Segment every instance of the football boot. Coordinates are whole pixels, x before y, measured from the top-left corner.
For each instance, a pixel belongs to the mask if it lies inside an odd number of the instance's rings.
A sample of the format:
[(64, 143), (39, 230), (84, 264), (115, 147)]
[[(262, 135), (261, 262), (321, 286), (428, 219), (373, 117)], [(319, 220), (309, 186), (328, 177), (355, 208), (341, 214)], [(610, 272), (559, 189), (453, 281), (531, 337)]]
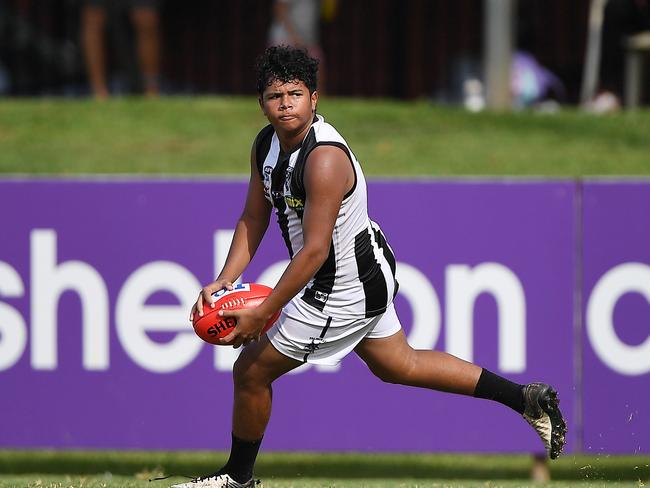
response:
[(559, 400), (556, 392), (552, 387), (547, 384), (539, 383), (532, 383), (524, 386), (523, 390), (525, 410), (523, 416), (528, 423), (533, 427), (543, 442), (548, 456), (552, 459), (556, 459), (562, 451), (566, 442), (566, 435), (567, 429), (565, 421), (559, 408)]

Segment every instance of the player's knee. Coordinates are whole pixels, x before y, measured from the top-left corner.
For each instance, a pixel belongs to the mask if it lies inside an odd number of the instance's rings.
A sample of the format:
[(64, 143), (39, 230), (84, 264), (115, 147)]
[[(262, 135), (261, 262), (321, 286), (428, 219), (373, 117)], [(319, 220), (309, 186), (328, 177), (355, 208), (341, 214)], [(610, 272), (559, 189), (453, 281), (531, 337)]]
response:
[(372, 370), (373, 374), (383, 382), (391, 384), (395, 384), (399, 383), (399, 379), (398, 375), (396, 375), (394, 371), (382, 369), (378, 369), (376, 370)]
[(235, 389), (241, 389), (253, 390), (268, 387), (271, 383), (268, 371), (262, 366), (255, 362), (254, 358), (250, 358), (245, 354), (241, 354), (235, 363), (232, 372)]
[(253, 371), (254, 363), (246, 358), (244, 354), (241, 354), (235, 362), (233, 368), (233, 379), (235, 387), (243, 387), (249, 384), (253, 381), (255, 376)]
[(397, 360), (379, 365), (370, 366), (372, 373), (382, 381), (391, 384), (408, 384), (411, 373), (413, 370), (413, 358), (409, 356), (401, 358)]
[(389, 368), (383, 365), (375, 366), (370, 368), (373, 374), (379, 379), (383, 382), (391, 384), (397, 384), (401, 383), (402, 378), (402, 374), (400, 368), (392, 365)]

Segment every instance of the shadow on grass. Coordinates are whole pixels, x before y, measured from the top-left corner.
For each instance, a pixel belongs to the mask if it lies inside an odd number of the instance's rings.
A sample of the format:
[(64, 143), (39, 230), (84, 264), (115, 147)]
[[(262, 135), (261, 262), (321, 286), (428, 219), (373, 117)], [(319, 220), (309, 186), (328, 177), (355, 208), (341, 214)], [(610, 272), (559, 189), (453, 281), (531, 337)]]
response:
[[(255, 473), (262, 478), (313, 478), (332, 477), (353, 479), (360, 478), (471, 479), (529, 479), (533, 460), (530, 456), (522, 455), (378, 454), (340, 453), (336, 454), (298, 453), (262, 453), (259, 457)], [(158, 473), (194, 476), (212, 472), (225, 462), (227, 455), (222, 452), (195, 452), (83, 451), (0, 451), (0, 473), (11, 474), (45, 473), (54, 474), (94, 474), (108, 472), (117, 475), (132, 475), (138, 473)], [(549, 462), (552, 480), (571, 480), (650, 481), (650, 456), (578, 456), (568, 455), (556, 461)]]

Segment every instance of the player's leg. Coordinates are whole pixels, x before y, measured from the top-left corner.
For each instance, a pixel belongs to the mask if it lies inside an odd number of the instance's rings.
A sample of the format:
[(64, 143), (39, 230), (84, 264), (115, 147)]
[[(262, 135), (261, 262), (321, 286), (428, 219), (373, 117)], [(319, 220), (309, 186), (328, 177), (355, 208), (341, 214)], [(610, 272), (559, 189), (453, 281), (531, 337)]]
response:
[[(444, 352), (427, 350), (415, 350), (407, 343), (403, 330), (390, 336), (382, 338), (366, 338), (357, 345), (355, 351), (368, 366), (373, 373), (383, 381), (393, 383), (419, 387), (471, 396), (475, 395), (479, 381), (486, 374), (484, 369), (476, 365)], [(498, 391), (502, 393), (510, 393), (513, 398), (507, 402), (512, 408), (523, 413), (523, 396), (521, 392), (521, 385), (504, 380), (506, 382)]]
[(356, 346), (355, 351), (368, 366), (374, 374), (384, 381), (489, 399), (499, 402), (513, 409), (524, 417), (540, 436), (551, 458), (557, 457), (563, 448), (565, 441), (566, 426), (559, 409), (556, 392), (547, 385), (538, 383), (522, 385), (510, 381), (485, 369), (444, 352), (425, 350), (414, 350), (408, 343), (402, 330), (382, 338), (382, 329), (389, 331), (394, 330), (392, 323), (399, 323), (392, 306), (379, 321), (374, 331)]
[(136, 31), (137, 53), (144, 84), (144, 91), (147, 96), (156, 96), (159, 91), (160, 63), (160, 23), (159, 14), (155, 2), (149, 1), (141, 1), (139, 2), (134, 2), (136, 6), (131, 13), (131, 18)]
[(109, 95), (106, 78), (106, 61), (105, 28), (107, 17), (106, 7), (94, 2), (89, 1), (84, 6), (82, 12), (82, 18), (81, 37), (88, 79), (94, 96), (99, 99), (106, 99)]
[(233, 370), (234, 392), (232, 443), (229, 460), (221, 471), (228, 474), (236, 481), (242, 483), (252, 479), (254, 463), (271, 413), (272, 393), (272, 384), (275, 379), (302, 364), (278, 352), (264, 335), (259, 342), (253, 343), (246, 347), (236, 362)]
[[(252, 487), (255, 483), (253, 479), (253, 468), (271, 412), (272, 390), (271, 384), (279, 377), (302, 364), (278, 352), (264, 334), (259, 342), (252, 343), (245, 347), (235, 364), (233, 369), (234, 389), (234, 397), (231, 452), (227, 463), (215, 473), (202, 477), (200, 486), (236, 488)], [(197, 486), (196, 482), (190, 482), (171, 487), (190, 488)]]
[(235, 396), (234, 398), (233, 433), (240, 438), (248, 440), (260, 439), (263, 435), (270, 417), (272, 394), (272, 382), (282, 375), (303, 364), (280, 353), (269, 342), (268, 337), (264, 334), (259, 342), (253, 343), (246, 347), (236, 362), (233, 371)]
[(245, 347), (235, 364), (233, 370), (234, 396), (231, 451), (226, 465), (218, 471), (218, 474), (226, 474), (236, 482), (245, 486), (252, 481), (254, 465), (264, 433), (270, 417), (272, 397), (272, 383), (277, 378), (302, 364), (278, 352), (264, 335), (259, 342), (252, 343)]

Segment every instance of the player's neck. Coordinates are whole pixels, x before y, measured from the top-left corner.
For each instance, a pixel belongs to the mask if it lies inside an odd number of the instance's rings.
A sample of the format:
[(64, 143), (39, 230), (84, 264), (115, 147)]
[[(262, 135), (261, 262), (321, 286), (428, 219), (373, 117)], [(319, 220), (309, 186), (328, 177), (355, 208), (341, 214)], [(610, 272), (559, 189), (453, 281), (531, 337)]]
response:
[(282, 152), (286, 154), (292, 152), (301, 145), (312, 124), (311, 122), (297, 131), (288, 132), (278, 128), (275, 128)]
[(278, 131), (274, 132), (278, 135), (278, 139), (280, 142), (280, 148), (285, 154), (293, 151), (302, 144), (302, 142), (309, 131), (311, 124), (306, 127), (300, 130), (300, 132), (284, 133), (282, 131)]

